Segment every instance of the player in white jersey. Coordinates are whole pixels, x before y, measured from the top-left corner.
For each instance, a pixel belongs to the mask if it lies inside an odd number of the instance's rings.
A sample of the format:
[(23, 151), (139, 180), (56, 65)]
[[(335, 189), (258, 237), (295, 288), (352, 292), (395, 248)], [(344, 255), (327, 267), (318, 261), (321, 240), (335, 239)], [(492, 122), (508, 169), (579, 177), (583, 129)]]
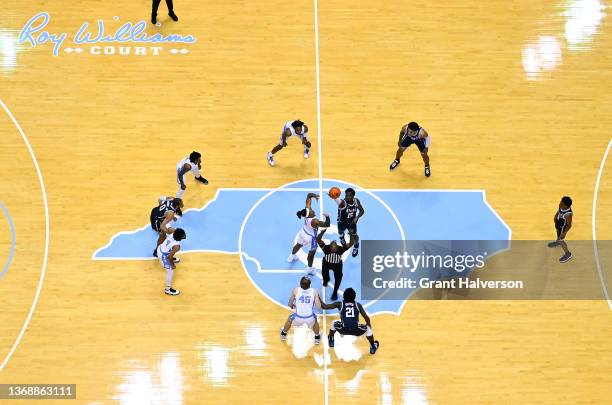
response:
[(294, 312), (288, 318), (281, 330), (280, 335), (281, 340), (286, 340), (288, 332), (292, 325), (299, 326), (305, 324), (315, 333), (314, 342), (317, 346), (320, 342), (320, 332), (316, 314), (314, 312), (314, 307), (321, 308), (321, 302), (319, 294), (315, 289), (310, 287), (311, 283), (311, 279), (305, 276), (300, 279), (300, 286), (293, 289), (288, 305)]
[(425, 176), (430, 178), (431, 172), (428, 153), (431, 140), (430, 136), (425, 129), (415, 122), (411, 122), (404, 126), (403, 126), (399, 136), (398, 147), (395, 160), (390, 164), (390, 170), (392, 171), (400, 164), (400, 160), (404, 152), (410, 145), (415, 144), (420, 151), (425, 167)]
[(163, 243), (157, 247), (157, 251), (158, 257), (162, 265), (166, 270), (167, 273), (166, 278), (166, 286), (164, 292), (169, 295), (178, 295), (181, 291), (172, 288), (172, 282), (175, 266), (174, 256), (180, 249), (180, 241), (186, 239), (186, 234), (184, 230), (180, 228), (176, 228), (172, 234), (167, 236)]
[(317, 247), (317, 242), (316, 240), (319, 227), (325, 227), (326, 228), (330, 226), (330, 219), (329, 214), (324, 213), (325, 221), (315, 218), (316, 213), (311, 206), (311, 200), (314, 198), (318, 200), (320, 196), (314, 193), (308, 193), (306, 200), (306, 207), (296, 213), (299, 219), (305, 218), (304, 220), (304, 224), (298, 235), (297, 240), (287, 260), (290, 262), (294, 261), (296, 253), (304, 246), (308, 249), (307, 264), (308, 262), (308, 275), (314, 275), (314, 270), (312, 266)]
[(193, 151), (189, 156), (183, 159), (177, 164), (176, 171), (177, 180), (179, 187), (176, 196), (178, 198), (183, 198), (183, 195), (186, 188), (185, 180), (185, 176), (188, 172), (192, 172), (194, 175), (196, 180), (206, 185), (208, 184), (208, 180), (202, 177), (200, 173), (201, 165), (201, 155), (199, 152)]
[(274, 166), (275, 163), (273, 155), (282, 149), (287, 146), (287, 139), (292, 136), (298, 137), (304, 146), (304, 158), (309, 158), (309, 150), (311, 146), (311, 143), (308, 139), (308, 128), (306, 124), (299, 120), (285, 122), (279, 144), (274, 147), (267, 155), (267, 159), (270, 166)]

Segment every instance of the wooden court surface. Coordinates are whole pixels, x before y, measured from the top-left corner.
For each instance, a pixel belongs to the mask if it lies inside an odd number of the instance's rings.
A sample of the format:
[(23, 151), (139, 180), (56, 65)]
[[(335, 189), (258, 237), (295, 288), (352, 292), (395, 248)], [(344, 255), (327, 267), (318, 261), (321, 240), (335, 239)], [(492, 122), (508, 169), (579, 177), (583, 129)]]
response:
[[(186, 56), (127, 57), (51, 54), (50, 46), (18, 46), (15, 61), (0, 65), (0, 96), (28, 136), (44, 179), (49, 211), (49, 244), (45, 279), (32, 320), (0, 377), (1, 383), (77, 383), (78, 403), (93, 404), (286, 402), (323, 403), (607, 403), (612, 396), (612, 312), (606, 301), (409, 301), (400, 316), (380, 315), (371, 319), (382, 350), (371, 357), (363, 340), (356, 343), (355, 361), (346, 361), (331, 352), (331, 362), (324, 367), (325, 345), (298, 354), (278, 340), (278, 330), (289, 313), (265, 299), (246, 278), (237, 255), (185, 254), (174, 283), (185, 292), (177, 298), (162, 295), (164, 274), (156, 261), (91, 261), (92, 253), (118, 231), (144, 226), (157, 195), (175, 193), (174, 165), (192, 149), (202, 150), (208, 187), (189, 182), (185, 200), (187, 207), (202, 207), (220, 187), (277, 187), (295, 180), (319, 177), (318, 134), (321, 140), (322, 175), (371, 188), (485, 189), (489, 203), (512, 229), (512, 239), (546, 240), (554, 236), (551, 219), (561, 196), (568, 194), (574, 199), (574, 225), (569, 240), (592, 239), (592, 206), (597, 174), (611, 137), (612, 27), (605, 9), (592, 34), (574, 50), (567, 38), (568, 13), (582, 2), (476, 1), (449, 2), (324, 0), (318, 3), (321, 123), (317, 123), (314, 8), (312, 1), (268, 1), (264, 2), (175, 0), (179, 23), (168, 22), (164, 3), (160, 7), (161, 30), (198, 36)], [(45, 212), (39, 180), (24, 141), (7, 113), (0, 109), (1, 201), (11, 214), (17, 234), (14, 260), (0, 283), (0, 362), (11, 350), (36, 295), (45, 249)], [(27, 19), (39, 11), (50, 12), (54, 31), (75, 31), (86, 19), (119, 17), (123, 20), (147, 19), (150, 5), (146, 0), (125, 4), (88, 0), (79, 2), (11, 0), (0, 22), (0, 38), (13, 40)], [(432, 178), (424, 179), (419, 154), (409, 149), (396, 172), (389, 172), (400, 127), (411, 119), (420, 122), (432, 136), (431, 155)], [(304, 160), (296, 140), (277, 155), (277, 167), (269, 168), (264, 155), (276, 142), (284, 121), (303, 118), (316, 142), (310, 160)], [(595, 223), (598, 239), (612, 239), (612, 162), (602, 170)], [(522, 59), (544, 36), (546, 68), (529, 77)], [(6, 220), (1, 219), (0, 260), (4, 260), (11, 243)], [(558, 271), (580, 271), (570, 262)]]

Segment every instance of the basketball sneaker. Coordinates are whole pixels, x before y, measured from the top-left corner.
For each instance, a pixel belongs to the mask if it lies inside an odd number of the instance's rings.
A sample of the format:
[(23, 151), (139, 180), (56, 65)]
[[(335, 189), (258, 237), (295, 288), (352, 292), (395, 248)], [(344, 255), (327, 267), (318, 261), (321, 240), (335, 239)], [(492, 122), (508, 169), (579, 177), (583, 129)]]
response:
[(175, 296), (180, 294), (180, 291), (172, 288), (170, 287), (166, 287), (164, 292), (166, 293), (164, 294)]
[(330, 334), (328, 336), (328, 344), (330, 348), (333, 348), (335, 343), (334, 338), (334, 336)]
[(370, 354), (374, 355), (379, 347), (379, 341), (375, 340), (377, 341), (374, 341), (374, 345), (371, 345), (370, 350)]
[(395, 170), (398, 165), (400, 164), (400, 160), (398, 159), (396, 159), (391, 163), (390, 168), (391, 171)]
[(314, 343), (315, 345), (319, 345), (321, 341), (321, 339), (320, 335), (315, 335), (314, 338)]
[(568, 252), (564, 254), (559, 260), (561, 263), (565, 263), (567, 262), (573, 258), (573, 256), (571, 252)]
[(305, 147), (304, 150), (304, 158), (307, 159), (309, 158), (309, 148)]
[(355, 246), (354, 248), (353, 246), (352, 253), (352, 257), (356, 257), (358, 255), (359, 249), (359, 248)]
[(170, 12), (169, 15), (171, 19), (175, 22), (178, 22), (178, 18), (174, 12)]
[(556, 240), (556, 241), (551, 242), (546, 245), (550, 248), (553, 248), (558, 246), (560, 245), (560, 241)]
[(430, 177), (431, 174), (430, 167), (429, 165), (425, 165), (425, 170), (424, 168), (425, 174), (426, 177)]
[(267, 160), (270, 166), (275, 166), (275, 163), (273, 155), (271, 152), (268, 152), (267, 156)]
[(280, 333), (280, 337), (281, 341), (286, 341), (287, 339), (287, 332), (284, 331), (282, 327), (281, 328)]
[(204, 184), (204, 185), (208, 185), (208, 183), (209, 183), (207, 179), (206, 179), (201, 176), (197, 177), (195, 179), (200, 182)]
[(180, 258), (177, 257), (173, 257), (173, 261), (174, 263), (178, 263), (180, 262)]

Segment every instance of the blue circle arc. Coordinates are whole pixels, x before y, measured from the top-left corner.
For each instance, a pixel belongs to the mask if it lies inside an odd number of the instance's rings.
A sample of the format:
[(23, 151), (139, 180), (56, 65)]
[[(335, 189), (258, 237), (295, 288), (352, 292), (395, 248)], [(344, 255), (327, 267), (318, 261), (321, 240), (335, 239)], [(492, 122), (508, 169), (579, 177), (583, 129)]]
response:
[(6, 274), (11, 263), (13, 259), (15, 250), (16, 242), (15, 230), (13, 221), (9, 213), (7, 208), (0, 201), (0, 208), (4, 213), (8, 221), (10, 227), (11, 235), (11, 245), (9, 257), (0, 274), (0, 279)]

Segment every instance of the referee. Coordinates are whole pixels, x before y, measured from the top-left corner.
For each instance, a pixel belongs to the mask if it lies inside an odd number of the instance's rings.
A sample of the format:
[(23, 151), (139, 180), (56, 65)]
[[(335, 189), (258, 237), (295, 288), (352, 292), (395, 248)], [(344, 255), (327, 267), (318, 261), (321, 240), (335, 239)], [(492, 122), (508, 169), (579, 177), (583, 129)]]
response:
[(330, 280), (330, 270), (332, 270), (334, 274), (334, 286), (331, 298), (333, 300), (337, 300), (337, 294), (343, 275), (342, 270), (343, 266), (342, 255), (351, 248), (355, 241), (355, 234), (351, 233), (350, 236), (350, 241), (348, 244), (344, 243), (340, 246), (334, 241), (327, 245), (323, 242), (322, 237), (326, 231), (324, 228), (319, 234), (317, 238), (317, 242), (324, 254), (322, 262), (323, 285), (325, 288)]

